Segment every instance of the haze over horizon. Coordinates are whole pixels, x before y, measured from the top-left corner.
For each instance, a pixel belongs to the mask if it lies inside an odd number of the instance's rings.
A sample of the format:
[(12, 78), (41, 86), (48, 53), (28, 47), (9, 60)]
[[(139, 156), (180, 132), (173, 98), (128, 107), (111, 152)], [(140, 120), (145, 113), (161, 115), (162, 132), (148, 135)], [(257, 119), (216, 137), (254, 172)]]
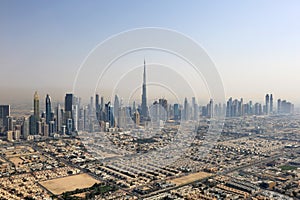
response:
[[(48, 2), (30, 1), (22, 2), (14, 1), (0, 1), (0, 23), (2, 28), (0, 52), (1, 79), (0, 90), (0, 103), (5, 104), (25, 102), (32, 102), (34, 91), (38, 91), (43, 102), (45, 94), (49, 93), (54, 100), (63, 102), (65, 93), (71, 92), (76, 73), (83, 60), (96, 45), (112, 35), (129, 29), (147, 27), (158, 27), (171, 29), (182, 33), (192, 38), (203, 47), (214, 62), (223, 81), (226, 97), (230, 97), (263, 102), (265, 93), (272, 93), (275, 99), (282, 98), (292, 101), (296, 105), (300, 105), (300, 78), (300, 61), (297, 56), (300, 52), (300, 25), (298, 21), (300, 17), (300, 1), (228, 1), (224, 2), (192, 1), (185, 4), (178, 1), (161, 1), (142, 2), (138, 1), (124, 2), (95, 2), (70, 1)], [(102, 95), (106, 96), (106, 92), (97, 91)], [(149, 63), (154, 62), (150, 54)], [(164, 93), (159, 93), (157, 97), (161, 97)], [(206, 95), (202, 101), (208, 100)], [(149, 99), (154, 95), (149, 93)]]

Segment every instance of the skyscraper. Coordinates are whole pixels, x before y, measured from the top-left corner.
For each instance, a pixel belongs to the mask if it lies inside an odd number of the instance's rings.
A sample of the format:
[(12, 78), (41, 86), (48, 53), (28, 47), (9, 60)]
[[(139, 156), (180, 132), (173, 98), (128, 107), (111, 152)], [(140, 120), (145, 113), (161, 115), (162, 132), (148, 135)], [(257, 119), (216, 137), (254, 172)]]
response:
[(100, 109), (99, 98), (99, 94), (96, 94), (95, 97), (95, 104), (96, 116), (97, 120), (100, 120)]
[(26, 115), (23, 119), (22, 130), (22, 134), (21, 134), (23, 138), (23, 139), (27, 139), (28, 136), (30, 132), (30, 128), (29, 119), (31, 119), (27, 116)]
[(269, 106), (270, 100), (269, 95), (268, 93), (265, 97), (265, 114), (268, 115), (269, 113)]
[(38, 120), (39, 122), (40, 117), (39, 102), (39, 97), (37, 91), (36, 91), (34, 95), (34, 116), (37, 122)]
[(113, 106), (110, 105), (110, 102), (109, 102), (106, 104), (105, 105), (106, 121), (109, 122), (109, 127), (114, 127), (115, 125), (114, 114), (114, 110)]
[(149, 116), (149, 113), (147, 105), (147, 101), (146, 86), (146, 68), (145, 59), (144, 61), (144, 70), (143, 77), (142, 94), (142, 100), (141, 109), (141, 113), (143, 120), (147, 120)]
[(281, 99), (278, 99), (277, 102), (277, 113), (280, 114), (281, 112)]
[(93, 96), (90, 97), (90, 101), (89, 110), (90, 108), (89, 113), (90, 111), (89, 115), (91, 116), (95, 116), (94, 109), (94, 100)]
[(76, 104), (75, 103), (72, 107), (72, 126), (73, 124), (72, 131), (73, 131), (77, 132), (78, 130), (78, 105)]
[(66, 112), (69, 111), (71, 112), (72, 110), (72, 106), (74, 102), (74, 95), (72, 94), (66, 94), (65, 99), (65, 110)]
[[(116, 124), (119, 120), (119, 114), (120, 110), (119, 112), (120, 107), (120, 103), (119, 98), (116, 94), (115, 96), (114, 103), (114, 114), (115, 122)], [(118, 126), (118, 124), (115, 125)]]
[(160, 99), (159, 100), (159, 104), (160, 106), (158, 108), (159, 119), (163, 120), (167, 120), (168, 118), (168, 103), (166, 99), (162, 98)]
[(184, 120), (189, 120), (189, 106), (187, 98), (185, 98), (184, 103), (184, 107), (183, 112), (184, 110), (182, 118)]
[(104, 110), (105, 108), (104, 101), (104, 97), (102, 95), (101, 97), (100, 101), (101, 99), (100, 104), (100, 110)]
[(73, 130), (73, 126), (74, 122), (73, 117), (73, 111), (74, 99), (74, 95), (70, 93), (68, 94), (66, 94), (65, 99), (65, 117), (64, 115), (67, 130), (67, 134), (71, 134), (71, 133)]
[(198, 119), (198, 113), (199, 115), (198, 110), (198, 106), (196, 102), (196, 98), (194, 97), (192, 97), (192, 101), (193, 111), (193, 119), (197, 121)]
[(208, 107), (207, 111), (208, 109), (208, 116), (209, 118), (213, 118), (214, 116), (214, 108), (213, 110), (214, 106), (214, 103), (212, 98), (207, 106)]
[(62, 126), (63, 114), (60, 104), (58, 104), (56, 108), (56, 128), (57, 132), (60, 132)]
[(134, 120), (136, 128), (138, 125), (139, 127), (140, 121), (140, 115), (137, 109), (134, 113)]
[(8, 130), (8, 122), (7, 117), (10, 116), (10, 106), (8, 105), (0, 105), (0, 133), (2, 128), (3, 132), (4, 131)]
[(52, 112), (51, 107), (51, 99), (49, 95), (47, 93), (45, 102), (46, 112), (46, 122), (48, 125), (51, 120), (51, 110)]
[(98, 114), (100, 110), (100, 100), (99, 102), (100, 98), (99, 100), (99, 94), (96, 94), (95, 97), (95, 104), (96, 116), (98, 117), (97, 113)]
[(270, 112), (272, 115), (273, 111), (273, 96), (274, 95), (270, 94)]
[(179, 104), (174, 104), (173, 108), (174, 107), (173, 109), (174, 111), (174, 120), (179, 120), (180, 118)]

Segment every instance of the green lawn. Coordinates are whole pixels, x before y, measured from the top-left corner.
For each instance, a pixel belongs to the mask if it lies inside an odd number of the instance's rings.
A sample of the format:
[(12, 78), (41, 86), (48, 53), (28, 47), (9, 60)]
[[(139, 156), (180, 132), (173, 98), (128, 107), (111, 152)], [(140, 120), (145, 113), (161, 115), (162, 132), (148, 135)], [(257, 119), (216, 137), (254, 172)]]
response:
[(278, 167), (283, 170), (293, 170), (297, 169), (297, 167), (288, 165), (285, 165)]

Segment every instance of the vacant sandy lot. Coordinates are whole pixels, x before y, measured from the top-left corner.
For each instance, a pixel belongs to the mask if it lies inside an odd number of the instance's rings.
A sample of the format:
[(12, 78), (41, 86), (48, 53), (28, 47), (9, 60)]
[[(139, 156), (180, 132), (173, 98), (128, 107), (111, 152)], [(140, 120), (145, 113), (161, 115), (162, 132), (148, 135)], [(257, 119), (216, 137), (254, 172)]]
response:
[(42, 185), (53, 193), (57, 195), (67, 191), (72, 191), (78, 188), (79, 189), (86, 188), (90, 187), (96, 183), (97, 183), (101, 182), (93, 178), (87, 174), (79, 174), (77, 175), (76, 175), (60, 178), (50, 180), (41, 182), (39, 183)]
[(19, 164), (20, 162), (20, 165), (23, 161), (24, 160), (20, 159), (20, 157), (12, 157), (8, 159), (15, 164), (17, 167)]
[(195, 173), (185, 176), (171, 180), (169, 181), (172, 183), (176, 184), (178, 187), (178, 185), (182, 185), (186, 184), (199, 180), (203, 179), (212, 175), (212, 174), (204, 172), (197, 172), (199, 173)]

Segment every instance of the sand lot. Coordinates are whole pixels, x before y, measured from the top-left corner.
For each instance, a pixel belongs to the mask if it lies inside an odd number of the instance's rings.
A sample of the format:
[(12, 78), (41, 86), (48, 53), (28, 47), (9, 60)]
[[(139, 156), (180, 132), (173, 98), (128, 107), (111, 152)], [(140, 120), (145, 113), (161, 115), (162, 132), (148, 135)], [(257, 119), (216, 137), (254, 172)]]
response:
[(185, 176), (171, 180), (169, 181), (172, 183), (176, 184), (177, 186), (186, 184), (199, 180), (203, 179), (212, 175), (212, 174), (204, 172), (197, 172), (199, 173), (195, 173)]
[(19, 163), (22, 163), (24, 161), (19, 157), (10, 157), (9, 160), (15, 164), (17, 166), (19, 166)]
[(40, 184), (52, 192), (52, 193), (57, 195), (67, 191), (72, 191), (78, 188), (79, 189), (86, 188), (90, 187), (96, 183), (97, 183), (101, 182), (93, 178), (87, 174), (79, 174), (77, 175), (76, 175), (60, 178), (50, 180), (46, 181), (40, 182)]

